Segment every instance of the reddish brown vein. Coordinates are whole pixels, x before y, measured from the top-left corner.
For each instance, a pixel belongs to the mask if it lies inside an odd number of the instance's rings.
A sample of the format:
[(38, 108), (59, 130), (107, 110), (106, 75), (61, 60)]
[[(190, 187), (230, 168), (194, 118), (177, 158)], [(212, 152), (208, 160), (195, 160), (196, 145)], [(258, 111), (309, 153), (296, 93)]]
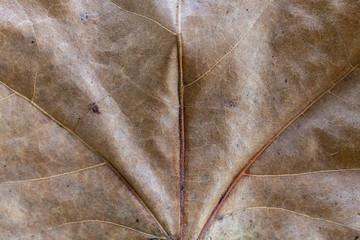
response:
[(180, 170), (179, 179), (179, 232), (178, 239), (181, 240), (183, 239), (184, 231), (183, 232), (184, 226), (184, 208), (185, 188), (184, 184), (185, 180), (185, 138), (184, 115), (184, 88), (183, 77), (182, 54), (182, 46), (181, 23), (181, 1), (183, 0), (178, 0), (177, 27), (177, 42), (178, 56), (179, 78), (179, 103), (180, 107), (179, 112), (179, 139), (180, 145), (179, 168), (179, 172)]
[(249, 161), (241, 171), (237, 175), (228, 187), (213, 210), (211, 214), (199, 235), (198, 240), (202, 239), (206, 233), (208, 229), (216, 217), (219, 211), (237, 183), (249, 168), (258, 158), (269, 146), (276, 139), (295, 121), (302, 115), (312, 106), (325, 95), (328, 93), (344, 79), (356, 69), (359, 65), (352, 68), (347, 72), (338, 80), (335, 82), (321, 94), (312, 101), (299, 113), (278, 131)]

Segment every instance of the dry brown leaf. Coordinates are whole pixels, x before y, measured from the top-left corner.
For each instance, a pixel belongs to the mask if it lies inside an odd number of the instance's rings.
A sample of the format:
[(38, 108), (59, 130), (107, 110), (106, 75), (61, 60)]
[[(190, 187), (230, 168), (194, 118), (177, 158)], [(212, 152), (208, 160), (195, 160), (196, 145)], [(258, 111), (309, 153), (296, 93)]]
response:
[(360, 239), (360, 0), (254, 0), (238, 1), (194, 0), (0, 0), (0, 239), (289, 239)]

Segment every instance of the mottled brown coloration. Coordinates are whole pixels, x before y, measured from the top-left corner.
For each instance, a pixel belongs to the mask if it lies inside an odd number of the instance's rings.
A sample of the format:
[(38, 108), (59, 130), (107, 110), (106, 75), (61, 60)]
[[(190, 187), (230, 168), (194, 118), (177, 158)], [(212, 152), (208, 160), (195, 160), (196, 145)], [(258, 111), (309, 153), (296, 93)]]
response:
[(174, 239), (358, 239), (360, 234), (360, 178), (360, 2), (356, 0), (248, 0), (244, 1), (156, 0), (137, 1), (123, 0), (0, 0), (0, 239)]

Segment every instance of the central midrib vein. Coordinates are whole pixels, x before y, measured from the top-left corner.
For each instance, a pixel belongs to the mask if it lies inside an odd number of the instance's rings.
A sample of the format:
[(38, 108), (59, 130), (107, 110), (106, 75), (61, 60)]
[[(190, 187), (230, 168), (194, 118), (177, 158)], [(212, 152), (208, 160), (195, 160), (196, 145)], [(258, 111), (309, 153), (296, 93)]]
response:
[(179, 82), (178, 86), (179, 96), (179, 103), (180, 107), (179, 112), (179, 141), (180, 145), (179, 164), (179, 226), (179, 232), (178, 239), (181, 240), (183, 239), (184, 219), (184, 209), (185, 187), (184, 185), (185, 181), (185, 137), (184, 114), (184, 86), (183, 77), (182, 54), (182, 46), (181, 23), (181, 1), (183, 0), (178, 0), (178, 4), (177, 6), (178, 10), (177, 15), (177, 46), (178, 54)]

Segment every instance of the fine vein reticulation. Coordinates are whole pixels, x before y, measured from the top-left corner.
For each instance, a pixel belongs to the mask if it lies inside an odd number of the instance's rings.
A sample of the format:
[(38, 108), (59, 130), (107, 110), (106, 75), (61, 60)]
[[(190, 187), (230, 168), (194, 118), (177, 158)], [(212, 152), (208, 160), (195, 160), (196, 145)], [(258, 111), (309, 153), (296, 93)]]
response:
[(172, 31), (159, 22), (153, 19), (143, 15), (124, 9), (117, 4), (111, 0), (108, 1), (111, 2), (113, 4), (122, 11), (125, 12), (135, 15), (148, 20), (153, 22), (154, 23), (158, 25), (165, 30), (174, 35), (176, 35), (176, 33)]
[(198, 239), (202, 239), (205, 235), (208, 229), (216, 217), (220, 209), (223, 205), (225, 201), (228, 197), (231, 191), (235, 186), (240, 179), (244, 176), (246, 172), (250, 167), (258, 158), (269, 146), (273, 142), (294, 122), (319, 100), (324, 96), (329, 93), (336, 86), (356, 69), (360, 65), (357, 65), (344, 74), (342, 77), (335, 82), (321, 94), (312, 101), (300, 112), (276, 133), (258, 152), (245, 166), (237, 175), (226, 190), (222, 196), (222, 197), (217, 205), (213, 210), (211, 214), (203, 228), (198, 238)]
[(119, 178), (126, 186), (128, 189), (135, 197), (148, 213), (157, 225), (160, 230), (166, 237), (170, 239), (169, 235), (166, 231), (162, 226), (150, 209), (145, 203), (137, 192), (130, 184), (115, 167), (110, 161), (105, 158), (95, 150), (73, 131), (70, 129), (39, 106), (33, 101), (12, 88), (0, 80), (0, 84), (12, 91), (13, 93), (14, 94), (24, 99), (41, 112), (63, 128), (76, 138), (90, 150), (103, 159), (106, 163), (109, 168), (112, 169)]
[[(126, 10), (122, 8), (111, 0), (108, 0), (122, 11), (132, 14), (151, 21), (170, 33), (176, 35), (178, 52), (178, 82), (179, 105), (169, 104), (179, 108), (179, 146), (180, 144), (179, 165), (179, 229), (178, 240), (184, 240), (184, 229), (185, 207), (184, 208), (185, 199), (185, 140), (184, 89), (200, 80), (206, 75), (224, 59), (233, 52), (251, 30), (268, 7), (273, 2), (270, 1), (247, 32), (243, 35), (237, 43), (209, 69), (203, 74), (192, 82), (184, 85), (183, 73), (182, 50), (181, 7), (182, 0), (178, 0), (177, 8), (177, 32), (175, 33), (157, 21), (146, 16)], [(205, 235), (208, 229), (213, 222), (224, 203), (228, 197), (231, 191), (243, 176), (254, 177), (283, 177), (310, 174), (328, 173), (332, 172), (349, 171), (357, 171), (360, 169), (345, 169), (322, 171), (296, 174), (274, 175), (259, 175), (247, 174), (246, 172), (250, 167), (267, 148), (294, 122), (319, 100), (328, 93), (340, 98), (345, 101), (350, 102), (330, 92), (334, 87), (355, 70), (359, 66), (355, 66), (350, 69), (342, 78), (333, 83), (333, 85), (327, 89), (321, 94), (313, 100), (300, 112), (285, 125), (262, 147), (254, 157), (250, 159), (244, 168), (240, 171), (226, 190), (218, 204), (214, 209), (197, 239), (202, 239)], [(30, 99), (6, 85), (6, 84), (0, 81), (0, 83), (10, 90), (15, 92), (0, 100), (3, 101), (15, 95), (19, 96), (27, 101), (32, 105), (75, 137), (92, 151), (103, 158), (106, 162), (86, 168), (77, 170), (70, 172), (43, 178), (12, 182), (6, 182), (11, 183), (37, 181), (47, 179), (90, 169), (96, 167), (107, 165), (116, 172), (119, 177), (139, 201), (154, 220), (167, 239), (171, 238), (135, 190), (111, 163), (98, 153), (74, 132), (37, 105), (34, 101), (36, 87), (37, 71), (33, 88), (33, 95)], [(95, 222), (115, 225), (147, 235), (149, 237), (156, 237), (156, 236), (135, 230), (125, 226), (110, 222), (99, 220), (85, 220), (77, 222), (71, 222), (65, 223), (45, 230), (49, 230), (66, 225)], [(251, 207), (245, 209), (261, 209), (282, 211), (307, 217), (316, 220), (326, 221), (346, 227), (349, 227), (338, 223), (324, 219), (316, 218), (300, 213), (280, 208), (268, 207), (265, 206), (261, 207)], [(167, 102), (159, 98), (159, 101)], [(136, 83), (135, 85), (140, 88)], [(145, 90), (141, 88), (145, 93)]]
[(204, 77), (210, 72), (221, 62), (239, 46), (239, 45), (253, 28), (256, 24), (260, 18), (265, 12), (268, 8), (272, 2), (271, 0), (260, 13), (259, 15), (251, 26), (241, 37), (231, 49), (224, 55), (212, 66), (204, 73), (196, 79), (193, 81), (185, 85), (184, 87), (188, 87), (194, 84), (200, 80)]

